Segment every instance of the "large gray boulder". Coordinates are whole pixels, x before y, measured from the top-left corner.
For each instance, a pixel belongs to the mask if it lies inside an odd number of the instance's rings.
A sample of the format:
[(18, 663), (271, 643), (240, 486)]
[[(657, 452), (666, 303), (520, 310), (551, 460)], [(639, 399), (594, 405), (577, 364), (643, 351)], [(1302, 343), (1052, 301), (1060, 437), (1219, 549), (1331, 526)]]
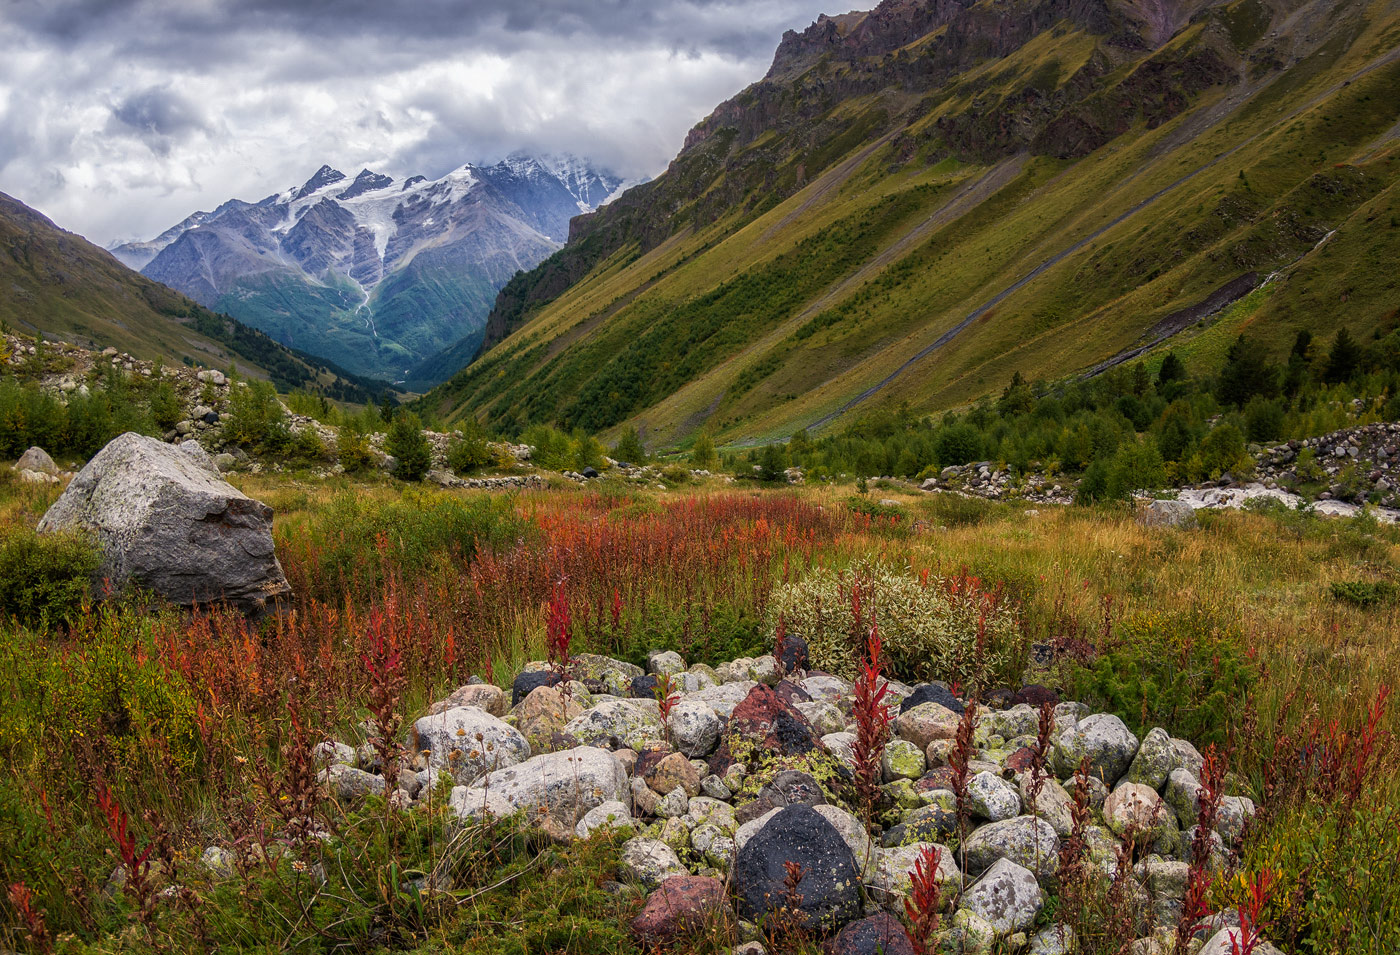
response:
[(428, 768), (435, 773), (447, 771), (457, 785), (471, 785), (490, 772), (521, 763), (532, 756), (531, 748), (525, 736), (516, 729), (481, 709), (463, 706), (420, 718), (414, 723), (413, 730), (416, 750), (427, 753)]
[(38, 532), (79, 531), (94, 533), (104, 554), (98, 577), (118, 588), (130, 582), (182, 605), (226, 602), (246, 612), (261, 613), (271, 602), (289, 595), (291, 590), (274, 552), (271, 509), (234, 488), (185, 452), (152, 438), (128, 432), (113, 440), (88, 462), (40, 521)]
[(1194, 509), (1188, 503), (1178, 500), (1155, 500), (1140, 510), (1137, 515), (1138, 524), (1148, 527), (1162, 527), (1189, 528), (1196, 526), (1196, 517)]
[(1044, 904), (1044, 898), (1034, 873), (1006, 858), (999, 858), (959, 900), (960, 908), (971, 911), (988, 921), (999, 936), (1030, 929)]
[(13, 467), (17, 471), (31, 471), (55, 477), (59, 475), (59, 469), (49, 454), (40, 447), (32, 446), (25, 451)]
[(503, 815), (520, 810), (547, 814), (573, 827), (590, 810), (606, 802), (625, 800), (629, 791), (627, 772), (609, 751), (593, 747), (579, 748), (535, 756), (521, 763), (491, 772), (474, 787), (456, 787), (451, 797), (454, 810), (463, 818), (470, 818), (482, 809), (491, 814)]

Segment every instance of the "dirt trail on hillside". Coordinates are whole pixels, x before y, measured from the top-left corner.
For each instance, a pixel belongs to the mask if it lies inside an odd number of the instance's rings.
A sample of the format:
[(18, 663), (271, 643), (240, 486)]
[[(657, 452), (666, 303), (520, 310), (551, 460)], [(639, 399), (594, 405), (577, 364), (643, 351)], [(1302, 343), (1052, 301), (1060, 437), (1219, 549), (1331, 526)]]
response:
[[(1358, 70), (1345, 80), (1335, 84), (1289, 112), (1264, 129), (1169, 184), (1141, 201), (1103, 226), (1042, 262), (1020, 278), (974, 309), (957, 324), (906, 360), (897, 368), (874, 385), (861, 392), (837, 409), (806, 426), (808, 430), (815, 430), (829, 423), (878, 393), (920, 361), (950, 342), (979, 318), (1040, 275), (1203, 172), (1215, 166), (1254, 141), (1309, 110), (1347, 84), (1400, 58), (1400, 48), (1389, 51)], [(1211, 117), (1217, 124), (1231, 113), (1217, 113)], [(1236, 110), (1251, 98), (1256, 89), (1249, 96), (1235, 102)]]

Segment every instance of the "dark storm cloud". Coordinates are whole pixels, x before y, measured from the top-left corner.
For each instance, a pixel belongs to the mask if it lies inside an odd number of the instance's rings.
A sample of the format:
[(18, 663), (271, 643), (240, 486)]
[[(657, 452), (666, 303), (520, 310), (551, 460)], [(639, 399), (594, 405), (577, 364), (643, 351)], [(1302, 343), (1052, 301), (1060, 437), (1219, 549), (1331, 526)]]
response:
[(775, 40), (771, 27), (776, 22), (800, 28), (807, 22), (785, 20), (791, 12), (810, 18), (809, 11), (820, 6), (791, 0), (762, 0), (747, 3), (730, 0), (545, 0), (533, 3), (496, 0), (431, 0), (395, 5), (376, 0), (250, 0), (197, 4), (155, 3), (138, 0), (20, 0), (11, 11), (12, 20), (33, 34), (70, 47), (92, 41), (113, 42), (117, 49), (137, 54), (156, 50), (176, 57), (201, 55), (211, 45), (228, 48), (227, 41), (284, 33), (322, 42), (365, 36), (434, 48), (449, 46), (508, 51), (524, 48), (541, 36), (619, 44), (663, 44), (674, 50), (715, 51), (738, 57), (769, 56)]
[(127, 96), (112, 107), (112, 122), (107, 125), (112, 134), (134, 133), (156, 152), (168, 153), (173, 141), (206, 129), (206, 122), (199, 107), (180, 94), (166, 87), (150, 87)]
[(822, 0), (427, 0), (411, 3), (364, 0), (0, 0), (0, 188), (38, 206), (56, 220), (99, 241), (153, 235), (197, 208), (209, 208), (232, 196), (251, 198), (302, 180), (325, 161), (353, 172), (367, 165), (395, 175), (439, 175), (466, 162), (492, 161), (517, 150), (583, 154), (625, 176), (654, 175), (674, 156), (688, 128), (719, 102), (761, 76), (784, 29), (801, 29), (825, 8)]

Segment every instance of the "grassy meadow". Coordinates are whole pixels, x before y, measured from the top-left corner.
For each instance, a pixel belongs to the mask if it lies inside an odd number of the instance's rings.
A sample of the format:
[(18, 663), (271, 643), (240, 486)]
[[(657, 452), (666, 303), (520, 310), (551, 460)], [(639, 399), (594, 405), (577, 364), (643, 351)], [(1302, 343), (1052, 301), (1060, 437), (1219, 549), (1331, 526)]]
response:
[[(1039, 508), (871, 487), (881, 507), (843, 487), (775, 491), (713, 484), (658, 493), (603, 483), (508, 495), (411, 489), (395, 484), (243, 476), (242, 489), (275, 507), (278, 552), (297, 595), (288, 613), (257, 628), (229, 614), (179, 614), (130, 595), (96, 605), (61, 584), (84, 567), (81, 548), (36, 543), (30, 530), (58, 490), (0, 482), (4, 621), (0, 652), (0, 947), (24, 951), (290, 951), (639, 952), (626, 927), (643, 897), (609, 892), (621, 840), (608, 835), (562, 847), (523, 827), (447, 827), (444, 788), (428, 808), (400, 814), (373, 797), (362, 807), (341, 806), (317, 790), (307, 749), (319, 739), (366, 740), (365, 719), (398, 728), (475, 674), (507, 687), (523, 662), (545, 657), (546, 605), (561, 585), (572, 619), (574, 646), (637, 662), (656, 646), (708, 663), (771, 650), (770, 592), (812, 570), (868, 560), (1002, 588), (1018, 613), (1022, 638), (1003, 681), (1018, 681), (1037, 648), (1050, 647), (1055, 662), (1024, 677), (1121, 716), (1136, 733), (1157, 725), (1227, 754), (1232, 788), (1262, 803), (1262, 815), (1237, 848), (1242, 877), (1211, 888), (1220, 907), (1242, 901), (1247, 877), (1273, 873), (1268, 934), (1291, 952), (1389, 952), (1400, 942), (1400, 894), (1391, 875), (1400, 844), (1395, 713), (1385, 697), (1400, 676), (1400, 606), (1395, 599), (1400, 533), (1365, 519), (1337, 521), (1289, 512), (1205, 513), (1196, 530), (1144, 529), (1125, 508)], [(719, 927), (694, 939), (694, 952), (723, 952), (737, 942)], [(210, 845), (228, 850), (225, 878), (212, 880), (198, 860)], [(1113, 952), (1117, 943), (1081, 927), (1084, 951)]]

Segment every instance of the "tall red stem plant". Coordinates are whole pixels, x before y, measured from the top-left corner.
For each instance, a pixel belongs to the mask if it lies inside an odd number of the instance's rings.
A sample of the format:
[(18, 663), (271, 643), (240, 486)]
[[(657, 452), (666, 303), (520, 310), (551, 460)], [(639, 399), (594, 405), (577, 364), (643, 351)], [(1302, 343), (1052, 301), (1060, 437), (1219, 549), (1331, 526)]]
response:
[(882, 773), (882, 756), (889, 738), (892, 719), (891, 707), (885, 701), (889, 693), (889, 683), (881, 678), (881, 643), (877, 625), (871, 625), (866, 643), (866, 657), (856, 678), (854, 689), (854, 716), (857, 730), (853, 751), (856, 788), (867, 827), (873, 827), (876, 806), (879, 798)]
[(941, 886), (938, 877), (941, 861), (941, 848), (935, 845), (927, 845), (916, 859), (915, 868), (910, 872), (911, 882), (910, 895), (903, 901), (908, 924), (906, 934), (916, 955), (932, 955), (937, 949), (935, 938), (939, 928), (941, 900)]

